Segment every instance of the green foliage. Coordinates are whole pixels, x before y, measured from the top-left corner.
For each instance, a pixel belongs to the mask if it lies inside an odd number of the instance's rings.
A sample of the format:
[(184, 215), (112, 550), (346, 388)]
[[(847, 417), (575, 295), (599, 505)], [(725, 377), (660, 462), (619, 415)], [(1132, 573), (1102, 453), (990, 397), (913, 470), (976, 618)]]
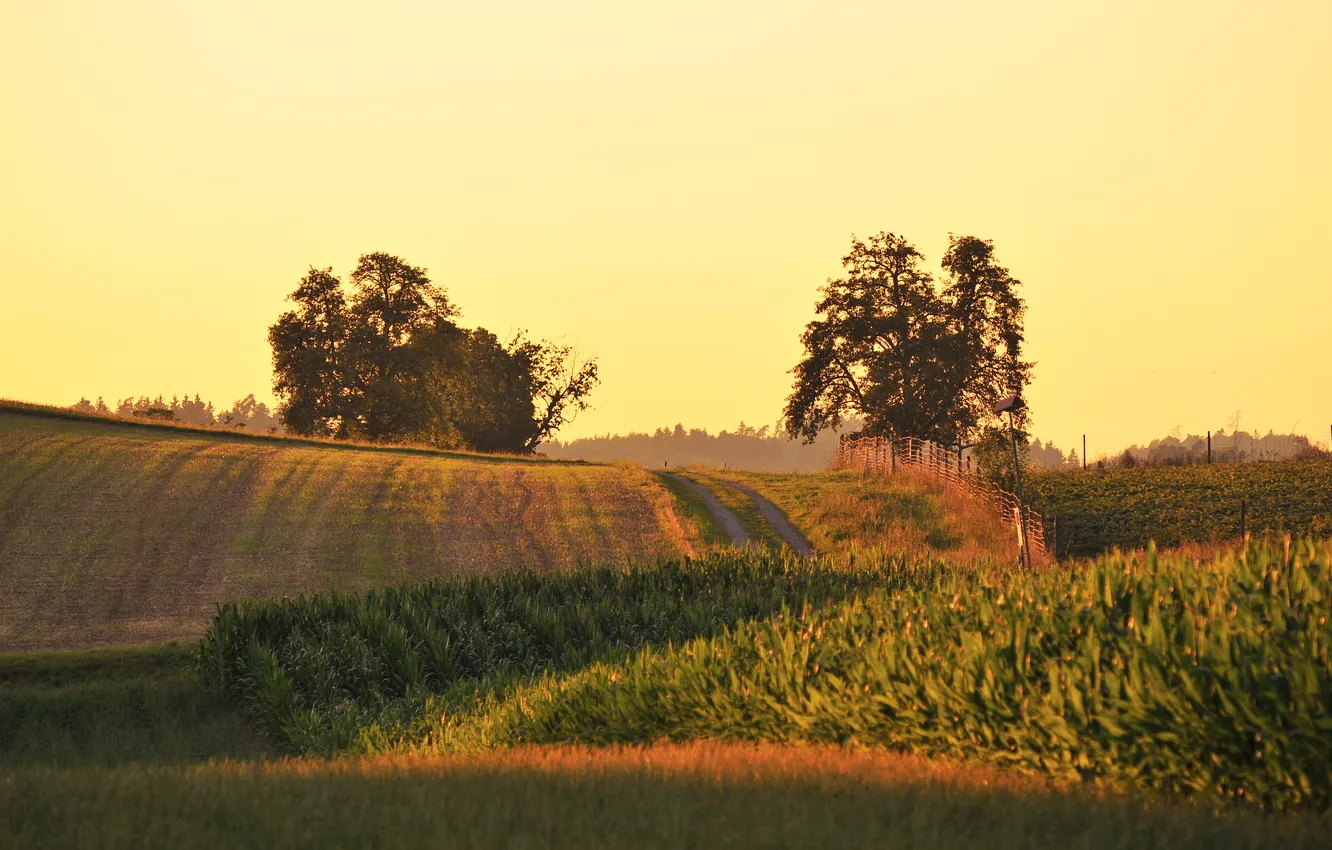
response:
[(134, 764), (176, 764), (211, 758), (259, 757), (266, 754), (266, 748), (242, 718), (202, 690), (192, 674), (189, 647), (161, 647), (32, 654), (0, 654), (0, 771), (25, 767), (77, 767)]
[(796, 382), (785, 410), (786, 429), (808, 441), (853, 416), (863, 417), (866, 434), (874, 436), (912, 436), (952, 446), (969, 443), (977, 429), (994, 420), (990, 408), (998, 398), (1021, 393), (1029, 379), (1030, 365), (1022, 360), (1024, 301), (1015, 294), (1020, 282), (996, 261), (992, 242), (969, 236), (951, 236), (942, 264), (946, 277), (941, 289), (921, 266), (924, 257), (902, 236), (880, 232), (864, 243), (853, 238), (850, 252), (843, 260), (847, 278), (827, 281), (815, 310), (822, 317), (808, 324), (801, 340), (806, 354), (795, 368)]
[(281, 401), (282, 420), (294, 434), (426, 443), (444, 448), (529, 452), (587, 404), (586, 398), (598, 381), (595, 361), (574, 361), (570, 347), (529, 340), (521, 332), (506, 346), (485, 329), (463, 330), (453, 321), (458, 312), (442, 288), (431, 283), (426, 270), (379, 251), (362, 256), (350, 277), (352, 288), (350, 299), (331, 269), (311, 269), (290, 297), (297, 309), (284, 313), (269, 330), (275, 371), (274, 388)]
[(1273, 462), (1176, 466), (1146, 466), (1024, 475), (1024, 492), (1033, 508), (1056, 521), (1059, 554), (1088, 555), (1115, 547), (1141, 548), (1153, 540), (1162, 545), (1235, 539), (1241, 534), (1241, 502), (1245, 502), (1245, 530), (1257, 535), (1268, 533), (1325, 536), (1332, 535), (1332, 461), (1312, 459)]
[(528, 742), (708, 738), (882, 745), (935, 755), (983, 759), (1058, 776), (1106, 781), (1148, 791), (1272, 807), (1327, 807), (1332, 800), (1332, 642), (1331, 549), (1305, 542), (1286, 557), (1279, 548), (1257, 547), (1205, 564), (1184, 560), (1106, 558), (1073, 575), (1055, 573), (947, 581), (926, 589), (906, 587), (835, 607), (742, 624), (724, 635), (641, 655), (626, 664), (599, 668), (508, 702), (497, 725), (503, 738)]
[[(1016, 492), (1016, 478), (1014, 466), (1013, 437), (1006, 425), (999, 427), (988, 427), (983, 429), (973, 449), (973, 456), (980, 475), (1009, 493)], [(1018, 454), (1017, 461), (1021, 466), (1025, 482), (1029, 465), (1027, 437), (1023, 431), (1016, 434), (1018, 442)]]
[(449, 749), (567, 741), (610, 743), (693, 738), (886, 746), (926, 754), (981, 759), (1046, 774), (1267, 808), (1327, 807), (1332, 801), (1332, 593), (1332, 547), (1303, 541), (1289, 550), (1262, 544), (1212, 559), (1106, 557), (1070, 572), (966, 574), (929, 562), (884, 561), (847, 571), (820, 561), (804, 565), (752, 552), (645, 570), (584, 570), (561, 576), (524, 575), (422, 586), (359, 597), (332, 596), (223, 607), (201, 646), (200, 667), (217, 686), (241, 699), (274, 738), (300, 752)]
[(817, 605), (932, 574), (934, 570), (893, 560), (857, 570), (777, 555), (725, 552), (702, 561), (666, 561), (654, 567), (584, 568), (561, 574), (526, 572), (425, 583), (357, 596), (337, 593), (277, 601), (231, 603), (220, 608), (200, 648), (200, 666), (209, 680), (250, 707), (275, 741), (299, 751), (332, 752), (354, 744), (362, 727), (419, 708), (425, 698), (468, 680), (534, 676), (544, 671), (577, 669), (598, 661), (621, 660), (640, 648), (714, 634), (747, 618), (771, 616), (786, 606)]

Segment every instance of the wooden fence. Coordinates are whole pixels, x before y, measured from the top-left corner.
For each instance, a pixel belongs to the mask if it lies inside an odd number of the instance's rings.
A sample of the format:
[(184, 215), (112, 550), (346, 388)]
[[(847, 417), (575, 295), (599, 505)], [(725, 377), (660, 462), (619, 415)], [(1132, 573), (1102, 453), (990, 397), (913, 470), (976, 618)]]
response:
[(896, 439), (876, 438), (843, 439), (839, 442), (834, 463), (835, 468), (856, 470), (868, 474), (889, 475), (906, 468), (923, 471), (940, 481), (944, 486), (963, 489), (973, 497), (993, 508), (1013, 526), (1019, 552), (1026, 537), (1033, 559), (1047, 560), (1053, 548), (1053, 541), (1047, 548), (1046, 523), (1040, 514), (1027, 507), (1025, 527), (1021, 520), (1016, 496), (996, 486), (971, 469), (970, 458), (964, 459), (956, 452), (929, 441), (906, 437)]

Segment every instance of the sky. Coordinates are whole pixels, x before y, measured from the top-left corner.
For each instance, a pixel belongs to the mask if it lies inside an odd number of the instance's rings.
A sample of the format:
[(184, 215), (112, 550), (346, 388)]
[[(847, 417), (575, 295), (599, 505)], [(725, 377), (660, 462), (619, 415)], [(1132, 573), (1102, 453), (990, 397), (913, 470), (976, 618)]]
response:
[(295, 2), (2, 2), (0, 21), (0, 397), (66, 405), (84, 397), (198, 393), (224, 406), (250, 393), (273, 402), (267, 330), (310, 265), (348, 274), (360, 254), (386, 250), (428, 270), (463, 310), (463, 324), (566, 341), (599, 360), (602, 379), (587, 410), (558, 436), (775, 422), (783, 407), (820, 284), (838, 273), (852, 236), (891, 230), (913, 240), (936, 270), (950, 232), (993, 239), (998, 259), (1024, 284), (1034, 434), (1069, 449), (1086, 433), (1092, 456), (1169, 433), (1232, 429), (1304, 433), (1327, 443), (1332, 411), (1332, 3), (1310, 2), (778, 2)]

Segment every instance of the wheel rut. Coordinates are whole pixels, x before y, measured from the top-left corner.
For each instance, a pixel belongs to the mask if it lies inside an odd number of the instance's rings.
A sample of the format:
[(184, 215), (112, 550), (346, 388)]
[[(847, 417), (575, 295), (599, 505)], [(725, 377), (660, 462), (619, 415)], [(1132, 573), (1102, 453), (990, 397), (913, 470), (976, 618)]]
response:
[(689, 478), (671, 473), (661, 473), (683, 484), (698, 495), (714, 518), (736, 546), (743, 546), (751, 541), (738, 517), (723, 504), (712, 491), (705, 486)]
[[(753, 501), (759, 512), (792, 551), (800, 557), (813, 557), (814, 549), (781, 510), (750, 487), (731, 480), (709, 474), (704, 476), (720, 485), (735, 489)], [(700, 496), (711, 514), (736, 546), (743, 546), (753, 540), (738, 517), (704, 484), (687, 477), (671, 473), (662, 473), (684, 484)]]
[(791, 550), (801, 557), (813, 557), (814, 549), (781, 510), (750, 487), (728, 479), (717, 479), (723, 483), (743, 493), (753, 501), (761, 514), (771, 525)]

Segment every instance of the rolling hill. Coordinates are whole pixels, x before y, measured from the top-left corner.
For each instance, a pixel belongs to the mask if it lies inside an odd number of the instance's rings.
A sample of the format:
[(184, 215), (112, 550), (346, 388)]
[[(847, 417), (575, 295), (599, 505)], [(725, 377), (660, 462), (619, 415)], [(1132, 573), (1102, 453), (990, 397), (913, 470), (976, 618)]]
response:
[(520, 567), (552, 569), (584, 562), (643, 561), (693, 550), (662, 487), (641, 468), (452, 453), (351, 446), (110, 421), (17, 405), (0, 406), (0, 587), (0, 651), (145, 643), (197, 639), (220, 601), (288, 596), (331, 589), (355, 591), (435, 576), (486, 573)]

